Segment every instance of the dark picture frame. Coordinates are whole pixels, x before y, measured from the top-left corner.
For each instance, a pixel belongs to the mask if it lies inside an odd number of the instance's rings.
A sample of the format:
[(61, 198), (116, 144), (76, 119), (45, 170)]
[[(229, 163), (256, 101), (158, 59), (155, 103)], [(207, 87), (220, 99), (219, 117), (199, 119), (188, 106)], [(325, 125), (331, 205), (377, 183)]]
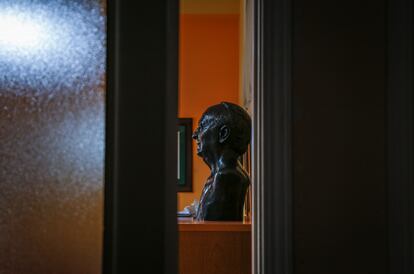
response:
[(193, 149), (192, 140), (193, 118), (178, 118), (177, 141), (177, 192), (192, 192), (193, 189), (192, 184), (192, 175)]

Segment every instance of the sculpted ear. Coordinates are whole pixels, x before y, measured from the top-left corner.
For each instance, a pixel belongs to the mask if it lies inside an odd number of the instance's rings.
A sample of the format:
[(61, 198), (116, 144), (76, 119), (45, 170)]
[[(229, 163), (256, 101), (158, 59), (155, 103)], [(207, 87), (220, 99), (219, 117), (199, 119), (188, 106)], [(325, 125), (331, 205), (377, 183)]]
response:
[(223, 143), (229, 138), (230, 134), (230, 128), (225, 125), (224, 125), (220, 127), (219, 132), (219, 143)]

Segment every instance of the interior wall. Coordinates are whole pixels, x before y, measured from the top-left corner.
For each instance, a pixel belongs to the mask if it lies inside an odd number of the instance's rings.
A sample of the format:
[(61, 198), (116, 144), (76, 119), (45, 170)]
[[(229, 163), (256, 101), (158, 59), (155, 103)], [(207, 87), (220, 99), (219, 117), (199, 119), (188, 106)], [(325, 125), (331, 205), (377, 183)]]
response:
[(342, 274), (372, 273), (381, 274), (387, 273), (387, 219), (385, 147), (386, 57), (386, 0), (373, 0), (365, 1), (349, 0), (327, 1), (323, 0), (311, 1), (299, 0), (294, 2), (293, 63), (294, 139), (293, 148), (294, 170), (294, 273)]
[[(225, 101), (239, 103), (239, 46), (239, 14), (184, 14), (180, 14), (179, 55), (179, 117), (186, 118), (193, 118), (193, 127), (196, 127), (199, 119), (208, 106)], [(209, 175), (209, 167), (195, 154), (196, 148), (193, 142), (193, 192), (186, 192), (178, 193), (178, 209), (182, 210), (185, 206), (191, 204), (194, 199), (199, 199), (202, 188), (206, 179)]]

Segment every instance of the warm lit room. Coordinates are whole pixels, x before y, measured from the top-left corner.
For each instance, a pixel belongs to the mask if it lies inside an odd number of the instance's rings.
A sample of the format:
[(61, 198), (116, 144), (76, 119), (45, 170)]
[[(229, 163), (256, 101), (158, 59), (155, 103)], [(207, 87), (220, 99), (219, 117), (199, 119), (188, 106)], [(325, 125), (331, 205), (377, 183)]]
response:
[[(243, 198), (242, 202), (232, 198), (223, 197), (229, 203), (240, 203), (240, 217), (209, 213), (203, 214), (203, 209), (196, 210), (200, 203), (205, 204), (212, 208), (218, 192), (209, 189), (210, 183), (214, 187), (223, 183), (209, 179), (217, 174), (198, 151), (197, 142), (191, 137), (199, 125), (204, 112), (210, 107), (225, 102), (239, 105), (251, 114), (251, 95), (249, 89), (244, 89), (243, 74), (246, 69), (243, 65), (244, 59), (244, 13), (243, 0), (209, 1), (180, 0), (179, 40), (179, 70), (178, 111), (179, 121), (178, 190), (177, 207), (179, 211), (178, 227), (179, 233), (179, 274), (226, 273), (251, 274), (251, 182), (247, 183), (241, 194)], [(250, 178), (250, 153), (246, 152), (240, 158), (240, 164)], [(232, 192), (239, 191), (234, 186)]]

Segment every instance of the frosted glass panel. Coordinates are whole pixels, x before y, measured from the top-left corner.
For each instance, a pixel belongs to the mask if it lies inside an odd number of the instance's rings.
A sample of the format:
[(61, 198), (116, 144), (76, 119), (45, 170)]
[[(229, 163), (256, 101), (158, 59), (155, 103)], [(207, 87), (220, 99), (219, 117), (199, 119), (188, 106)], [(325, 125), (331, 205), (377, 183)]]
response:
[(105, 3), (98, 0), (0, 0), (0, 216), (0, 274), (36, 273), (43, 274), (87, 274), (100, 273), (101, 267), (103, 229), (103, 205), (105, 86), (106, 16)]

